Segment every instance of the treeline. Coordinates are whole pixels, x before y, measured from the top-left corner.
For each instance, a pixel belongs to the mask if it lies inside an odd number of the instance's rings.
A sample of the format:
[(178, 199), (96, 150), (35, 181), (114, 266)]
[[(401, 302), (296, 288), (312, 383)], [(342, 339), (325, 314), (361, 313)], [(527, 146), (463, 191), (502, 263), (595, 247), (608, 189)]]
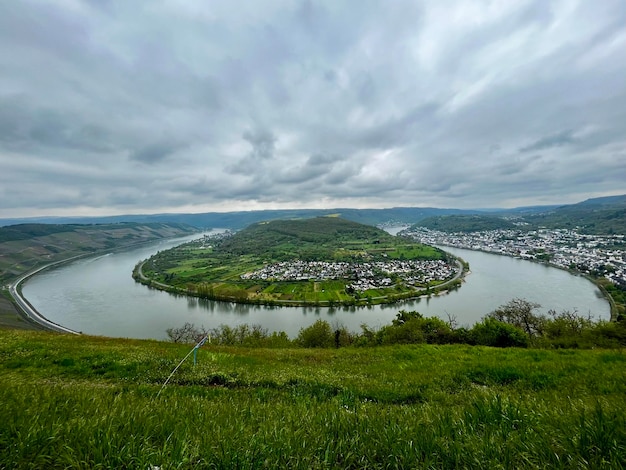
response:
[(437, 317), (426, 317), (415, 311), (400, 311), (391, 324), (375, 329), (363, 324), (360, 332), (351, 332), (345, 326), (333, 325), (321, 319), (309, 326), (301, 329), (297, 337), (291, 340), (285, 332), (271, 332), (259, 325), (241, 325), (234, 327), (223, 325), (209, 330), (187, 323), (182, 327), (168, 329), (167, 334), (172, 342), (195, 343), (208, 334), (212, 344), (220, 345), (275, 348), (288, 347), (322, 348), (343, 347), (366, 347), (403, 344), (463, 344), (497, 347), (544, 348), (619, 348), (626, 345), (626, 321), (611, 322), (594, 320), (575, 311), (551, 312), (546, 316), (534, 312), (540, 306), (524, 299), (514, 299), (488, 314), (471, 328), (458, 327), (452, 317), (447, 322)]

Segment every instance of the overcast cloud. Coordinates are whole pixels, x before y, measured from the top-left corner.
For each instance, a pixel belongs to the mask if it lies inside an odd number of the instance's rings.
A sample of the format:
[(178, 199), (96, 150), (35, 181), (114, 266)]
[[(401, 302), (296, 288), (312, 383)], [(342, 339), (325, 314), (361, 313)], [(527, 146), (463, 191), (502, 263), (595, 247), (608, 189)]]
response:
[(471, 208), (578, 202), (589, 197), (626, 193), (626, 5), (623, 0), (381, 1), (232, 1), (23, 0), (0, 2), (0, 217), (298, 208), (425, 206)]

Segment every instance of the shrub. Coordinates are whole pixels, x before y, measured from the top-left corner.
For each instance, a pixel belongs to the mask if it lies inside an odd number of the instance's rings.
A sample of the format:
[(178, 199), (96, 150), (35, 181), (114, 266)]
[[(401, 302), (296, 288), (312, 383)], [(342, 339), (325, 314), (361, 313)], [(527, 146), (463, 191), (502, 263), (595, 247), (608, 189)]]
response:
[(410, 344), (423, 343), (425, 342), (425, 338), (418, 322), (410, 321), (400, 325), (391, 325), (383, 327), (380, 331), (381, 339), (382, 339), (381, 343), (386, 345), (393, 344)]
[(416, 343), (443, 344), (448, 344), (454, 341), (453, 333), (449, 325), (442, 320), (436, 317), (425, 317), (418, 312), (414, 311), (409, 312), (402, 310), (396, 316), (391, 325), (385, 327), (381, 330), (382, 344), (412, 344)]
[(334, 343), (334, 335), (329, 323), (320, 319), (308, 327), (300, 329), (297, 339), (297, 343), (304, 347), (311, 348), (316, 348), (331, 347)]
[(495, 319), (490, 317), (485, 317), (482, 322), (478, 323), (469, 331), (474, 344), (498, 347), (528, 347), (529, 342), (529, 338), (527, 334), (519, 328), (507, 323)]

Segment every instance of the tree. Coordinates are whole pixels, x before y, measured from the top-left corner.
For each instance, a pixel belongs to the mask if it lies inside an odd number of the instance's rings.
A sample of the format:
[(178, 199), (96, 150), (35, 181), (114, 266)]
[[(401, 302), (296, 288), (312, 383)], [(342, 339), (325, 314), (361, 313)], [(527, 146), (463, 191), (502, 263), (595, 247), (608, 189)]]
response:
[(525, 332), (531, 339), (542, 335), (545, 322), (545, 317), (534, 313), (533, 310), (540, 308), (539, 304), (523, 299), (516, 298), (501, 306), (494, 311), (489, 313), (487, 317), (515, 326)]
[(166, 333), (171, 341), (177, 343), (197, 343), (206, 333), (203, 328), (197, 328), (193, 323), (186, 322), (182, 327), (176, 328), (170, 328), (166, 329)]

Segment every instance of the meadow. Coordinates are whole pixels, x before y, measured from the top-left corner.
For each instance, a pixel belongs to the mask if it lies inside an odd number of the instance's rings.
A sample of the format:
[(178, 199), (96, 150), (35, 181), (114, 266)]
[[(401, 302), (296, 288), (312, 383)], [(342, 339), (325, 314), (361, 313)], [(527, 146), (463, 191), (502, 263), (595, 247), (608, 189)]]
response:
[(190, 351), (191, 345), (162, 342), (68, 335), (0, 329), (0, 468), (509, 468), (624, 468), (626, 464), (626, 356), (622, 350), (546, 350), (454, 345), (407, 345), (313, 349), (291, 346), (283, 348), (230, 347), (207, 344), (199, 350), (196, 366), (190, 358), (180, 367), (166, 387), (162, 387), (172, 370)]

